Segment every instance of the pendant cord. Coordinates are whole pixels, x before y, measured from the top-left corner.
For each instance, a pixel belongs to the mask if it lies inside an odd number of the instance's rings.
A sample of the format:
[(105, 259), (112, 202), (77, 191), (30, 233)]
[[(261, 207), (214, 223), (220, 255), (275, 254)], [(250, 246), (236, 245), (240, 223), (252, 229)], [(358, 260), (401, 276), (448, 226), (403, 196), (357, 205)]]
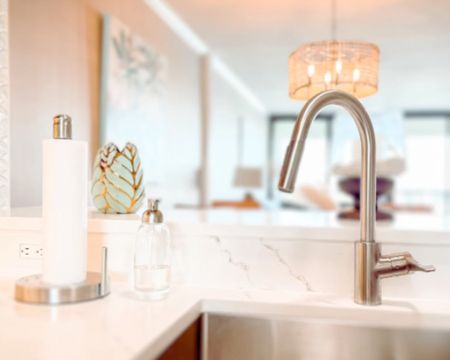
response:
[(336, 0), (331, 0), (331, 38), (334, 42), (336, 40), (337, 26), (337, 18), (336, 20), (337, 14), (337, 9)]

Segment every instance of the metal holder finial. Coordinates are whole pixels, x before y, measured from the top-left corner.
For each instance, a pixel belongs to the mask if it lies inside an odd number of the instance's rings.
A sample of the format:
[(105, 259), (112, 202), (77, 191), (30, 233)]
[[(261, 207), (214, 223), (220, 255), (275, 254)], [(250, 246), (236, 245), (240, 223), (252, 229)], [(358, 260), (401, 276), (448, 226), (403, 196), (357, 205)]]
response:
[(53, 138), (56, 139), (63, 139), (68, 140), (72, 139), (72, 121), (70, 116), (63, 114), (59, 114), (61, 115), (56, 115), (53, 119)]
[(108, 274), (108, 264), (107, 259), (108, 255), (108, 251), (107, 247), (102, 247), (102, 266), (101, 273), (95, 272), (88, 272), (84, 282), (68, 285), (54, 285), (43, 282), (40, 274), (23, 277), (16, 281), (15, 290), (15, 299), (20, 302), (38, 304), (54, 305), (74, 303), (98, 299), (107, 296), (110, 292), (110, 288)]

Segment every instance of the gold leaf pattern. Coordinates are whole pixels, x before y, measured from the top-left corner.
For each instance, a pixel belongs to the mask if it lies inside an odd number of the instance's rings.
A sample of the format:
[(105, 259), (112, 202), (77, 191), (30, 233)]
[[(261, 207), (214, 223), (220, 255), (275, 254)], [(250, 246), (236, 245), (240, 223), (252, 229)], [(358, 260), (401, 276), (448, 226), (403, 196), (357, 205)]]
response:
[(136, 212), (142, 204), (145, 195), (143, 181), (143, 172), (137, 149), (134, 144), (127, 143), (121, 152), (114, 143), (109, 143), (99, 149), (94, 163), (93, 176), (91, 191), (94, 204), (99, 211), (105, 213), (116, 213), (123, 214)]

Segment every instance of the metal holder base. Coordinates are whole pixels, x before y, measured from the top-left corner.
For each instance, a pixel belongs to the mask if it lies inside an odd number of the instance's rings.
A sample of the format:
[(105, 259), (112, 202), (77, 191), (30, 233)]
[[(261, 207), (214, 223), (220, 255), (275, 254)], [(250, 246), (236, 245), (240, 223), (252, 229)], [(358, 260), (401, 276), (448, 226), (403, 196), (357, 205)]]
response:
[(61, 304), (74, 303), (102, 298), (110, 293), (109, 286), (103, 286), (102, 281), (102, 273), (88, 272), (84, 282), (66, 286), (56, 286), (42, 282), (41, 275), (32, 275), (21, 278), (16, 281), (15, 290), (15, 299), (18, 301), (28, 303), (56, 305)]
[(54, 285), (43, 282), (40, 274), (23, 277), (16, 281), (15, 290), (15, 299), (20, 302), (38, 304), (56, 305), (74, 303), (98, 299), (107, 296), (110, 292), (110, 288), (107, 273), (107, 249), (105, 246), (102, 251), (102, 272), (88, 272), (84, 282), (67, 285)]

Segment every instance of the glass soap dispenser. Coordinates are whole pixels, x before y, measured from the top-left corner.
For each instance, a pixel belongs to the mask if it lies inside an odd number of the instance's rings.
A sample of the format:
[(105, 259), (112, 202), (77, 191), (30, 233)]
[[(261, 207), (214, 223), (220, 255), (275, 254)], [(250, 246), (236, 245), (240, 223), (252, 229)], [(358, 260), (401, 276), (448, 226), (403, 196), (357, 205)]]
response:
[(163, 221), (163, 214), (158, 208), (159, 200), (148, 199), (148, 208), (143, 214), (142, 219), (142, 223), (138, 230), (134, 250), (134, 286), (135, 290), (146, 298), (155, 300), (165, 298), (169, 292), (171, 275), (171, 244), (170, 235), (168, 227)]

